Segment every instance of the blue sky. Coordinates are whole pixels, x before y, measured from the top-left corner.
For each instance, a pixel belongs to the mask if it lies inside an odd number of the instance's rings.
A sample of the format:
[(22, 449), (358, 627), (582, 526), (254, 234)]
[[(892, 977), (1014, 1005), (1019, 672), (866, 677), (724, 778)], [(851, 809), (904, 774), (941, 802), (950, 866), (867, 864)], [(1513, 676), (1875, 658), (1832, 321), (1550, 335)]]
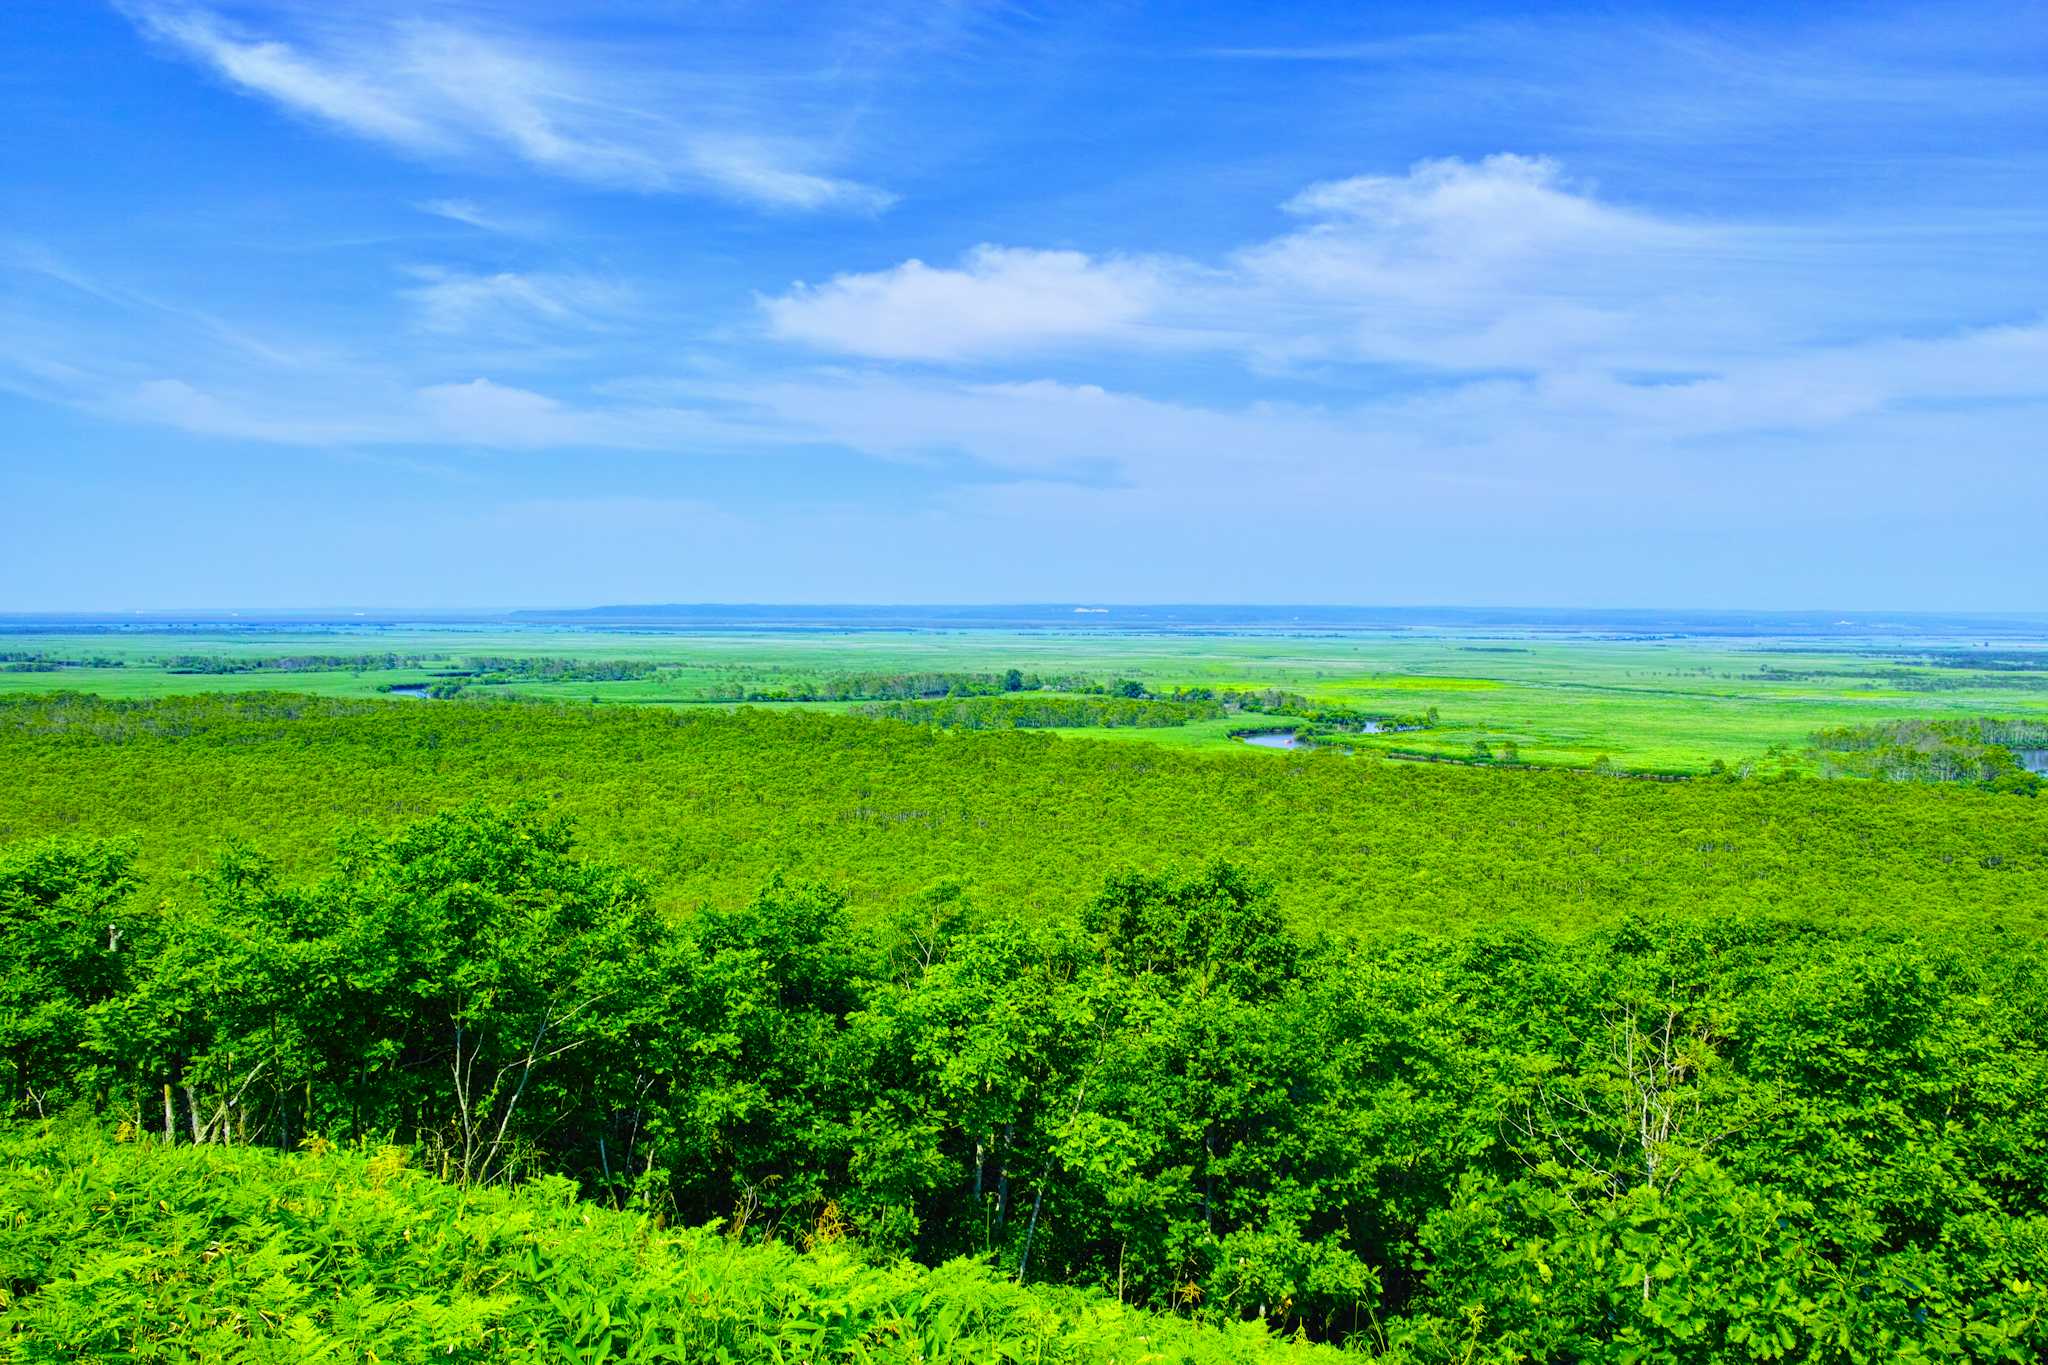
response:
[(1023, 4), (205, 4), (15, 0), (0, 49), (0, 609), (556, 605), (628, 601), (1203, 601), (2036, 609), (2048, 604), (2048, 6), (1470, 6)]

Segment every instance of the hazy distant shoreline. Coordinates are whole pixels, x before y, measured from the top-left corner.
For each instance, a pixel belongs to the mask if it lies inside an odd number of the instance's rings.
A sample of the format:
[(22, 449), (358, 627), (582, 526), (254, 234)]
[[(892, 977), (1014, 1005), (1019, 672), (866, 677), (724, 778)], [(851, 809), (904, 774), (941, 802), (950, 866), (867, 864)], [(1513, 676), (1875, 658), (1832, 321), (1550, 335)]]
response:
[(955, 630), (1045, 630), (1113, 633), (1497, 631), (1563, 635), (1812, 638), (1838, 640), (1877, 638), (2048, 638), (2048, 614), (1733, 610), (1211, 605), (1060, 604), (928, 605), (660, 604), (512, 610), (302, 609), (200, 609), (184, 611), (0, 613), (0, 634), (29, 634), (338, 628), (568, 627), (595, 630), (821, 632)]

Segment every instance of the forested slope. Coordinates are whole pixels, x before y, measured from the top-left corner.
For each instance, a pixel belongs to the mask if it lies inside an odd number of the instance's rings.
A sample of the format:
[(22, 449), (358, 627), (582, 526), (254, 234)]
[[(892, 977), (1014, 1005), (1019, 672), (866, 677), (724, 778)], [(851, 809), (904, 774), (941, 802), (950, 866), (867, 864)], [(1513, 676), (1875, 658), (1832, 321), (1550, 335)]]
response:
[(1581, 774), (1478, 771), (1329, 754), (1189, 755), (1026, 733), (939, 734), (926, 728), (818, 714), (446, 703), (353, 703), (269, 696), (118, 703), (73, 696), (0, 702), (0, 841), (63, 831), (142, 836), (139, 866), (160, 893), (230, 836), (243, 837), (292, 868), (318, 867), (341, 826), (362, 821), (384, 828), (473, 799), (538, 799), (575, 818), (587, 849), (631, 863), (666, 907), (741, 906), (777, 871), (846, 889), (861, 913), (945, 878), (966, 878), (992, 900), (1025, 912), (1077, 910), (1111, 872), (1227, 856), (1273, 880), (1281, 909), (1297, 924), (1346, 930), (1510, 921), (1578, 931), (1654, 906), (2037, 933), (2048, 918), (2048, 802), (1967, 791), (1871, 782), (1640, 782)]

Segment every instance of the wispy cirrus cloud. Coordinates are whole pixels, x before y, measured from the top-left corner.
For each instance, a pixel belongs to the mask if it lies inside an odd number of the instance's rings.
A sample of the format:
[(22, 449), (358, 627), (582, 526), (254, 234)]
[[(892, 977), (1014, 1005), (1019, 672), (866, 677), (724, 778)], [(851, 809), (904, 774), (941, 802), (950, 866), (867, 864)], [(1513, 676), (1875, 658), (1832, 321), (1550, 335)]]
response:
[(432, 266), (415, 266), (410, 272), (419, 283), (400, 292), (414, 308), (416, 324), (426, 332), (453, 335), (487, 327), (501, 336), (600, 328), (633, 306), (634, 292), (621, 283), (571, 274), (502, 272), (483, 274)]
[[(1514, 378), (1492, 377), (1430, 390), (1307, 401), (1200, 402), (1051, 380), (988, 381), (886, 371), (827, 372), (686, 387), (678, 400), (718, 405), (746, 429), (788, 440), (827, 442), (893, 460), (958, 455), (988, 467), (1037, 478), (1111, 483), (1165, 493), (1196, 482), (1225, 499), (1245, 495), (1244, 478), (1313, 498), (1370, 488), (1383, 493), (1405, 478), (1416, 492), (1447, 485), (1531, 494), (1540, 480), (1554, 494), (1563, 476), (1546, 457), (1570, 453), (1591, 487), (1626, 479), (1695, 443), (1736, 442), (1785, 433), (1838, 444), (1836, 472), (1854, 478), (1856, 445), (1916, 426), (1925, 416), (1970, 410), (1983, 453), (2015, 454), (2032, 446), (2031, 431), (2048, 404), (2048, 317), (2025, 324), (1963, 330), (1937, 338), (1882, 340), (1797, 351), (1671, 382), (1639, 383), (1596, 370), (1572, 369)], [(1719, 471), (1709, 463), (1693, 473), (1700, 489), (1721, 488)]]
[(331, 446), (354, 443), (373, 444), (394, 439), (400, 430), (380, 416), (350, 415), (330, 410), (309, 410), (275, 402), (250, 402), (203, 389), (181, 378), (154, 378), (96, 400), (95, 406), (112, 416), (206, 436), (288, 445)]
[(437, 21), (332, 11), (317, 19), (288, 11), (261, 29), (233, 23), (207, 8), (134, 0), (124, 8), (144, 32), (243, 91), (304, 115), (414, 155), (445, 160), (484, 154), (507, 156), (562, 179), (650, 193), (701, 192), (781, 210), (877, 212), (894, 200), (881, 188), (819, 170), (814, 147), (796, 133), (762, 134), (767, 109), (734, 109), (726, 98), (691, 104), (688, 74), (607, 66), (532, 39)]
[(536, 225), (527, 219), (500, 213), (466, 198), (436, 198), (415, 203), (413, 207), (421, 212), (485, 232), (518, 235), (530, 234), (536, 230)]
[(386, 447), (458, 447), (491, 452), (582, 449), (629, 450), (759, 447), (767, 434), (742, 423), (684, 405), (642, 405), (580, 401), (482, 377), (414, 386), (388, 380), (347, 395), (313, 386), (281, 392), (256, 386), (161, 376), (133, 383), (101, 376), (73, 375), (72, 405), (110, 417), (205, 436), (282, 446), (334, 450)]

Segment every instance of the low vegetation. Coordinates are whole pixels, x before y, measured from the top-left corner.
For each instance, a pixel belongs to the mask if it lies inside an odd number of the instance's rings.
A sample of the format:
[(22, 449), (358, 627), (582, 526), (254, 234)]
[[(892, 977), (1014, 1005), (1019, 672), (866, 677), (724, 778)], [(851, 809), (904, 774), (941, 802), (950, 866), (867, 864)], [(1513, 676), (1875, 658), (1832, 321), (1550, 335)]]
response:
[(414, 1170), (403, 1147), (340, 1150), (315, 1140), (298, 1156), (232, 1147), (115, 1143), (83, 1130), (0, 1132), (0, 1355), (21, 1362), (215, 1360), (293, 1365), (327, 1361), (734, 1362), (1065, 1362), (1139, 1360), (1205, 1365), (1338, 1359), (1330, 1350), (1275, 1340), (1254, 1323), (1220, 1330), (1132, 1310), (1103, 1295), (1038, 1286), (1023, 1288), (971, 1261), (926, 1270), (906, 1261), (875, 1263), (824, 1221), (805, 1238), (810, 1251), (728, 1230), (672, 1228), (656, 1215), (579, 1203), (568, 1180), (543, 1179), (514, 1190), (457, 1187)]

